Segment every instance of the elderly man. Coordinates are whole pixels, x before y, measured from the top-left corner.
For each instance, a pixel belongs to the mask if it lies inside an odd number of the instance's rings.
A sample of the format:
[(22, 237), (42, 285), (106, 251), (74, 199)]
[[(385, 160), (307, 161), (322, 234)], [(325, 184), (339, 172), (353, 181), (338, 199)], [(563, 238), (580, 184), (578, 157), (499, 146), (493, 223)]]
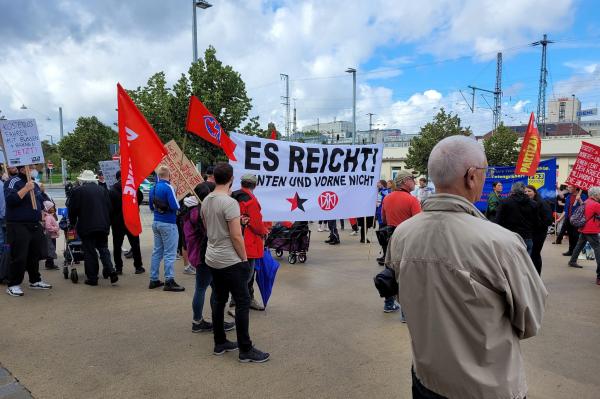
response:
[(113, 265), (108, 247), (108, 238), (110, 230), (110, 215), (112, 209), (108, 191), (97, 184), (97, 178), (91, 170), (84, 170), (77, 179), (81, 185), (73, 190), (68, 201), (68, 212), (70, 223), (76, 226), (77, 233), (81, 237), (84, 254), (84, 265), (86, 277), (85, 284), (97, 287), (99, 267), (97, 251), (100, 256), (100, 260), (103, 266), (102, 274), (105, 279), (110, 277), (111, 284), (115, 284), (118, 280), (118, 275)]
[(428, 162), (429, 175), (438, 192), (424, 203), (423, 212), (409, 219), (396, 228), (388, 248), (385, 265), (394, 270), (399, 284), (399, 299), (406, 316), (413, 348), (413, 398), (458, 398), (465, 399), (488, 398), (524, 398), (528, 392), (519, 340), (536, 335), (540, 329), (547, 292), (531, 261), (521, 237), (487, 220), (473, 204), (480, 199), (485, 179), (487, 163), (483, 147), (474, 140), (463, 136), (453, 136), (443, 140), (434, 147)]

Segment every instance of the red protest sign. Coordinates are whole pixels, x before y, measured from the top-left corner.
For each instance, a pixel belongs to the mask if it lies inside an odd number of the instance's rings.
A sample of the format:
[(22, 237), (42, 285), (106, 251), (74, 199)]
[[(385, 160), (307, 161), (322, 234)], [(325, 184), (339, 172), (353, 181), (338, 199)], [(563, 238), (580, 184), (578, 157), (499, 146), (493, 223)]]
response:
[(594, 186), (600, 186), (600, 147), (584, 141), (581, 146), (581, 148), (575, 163), (567, 180), (567, 184), (569, 184), (580, 188), (586, 190)]

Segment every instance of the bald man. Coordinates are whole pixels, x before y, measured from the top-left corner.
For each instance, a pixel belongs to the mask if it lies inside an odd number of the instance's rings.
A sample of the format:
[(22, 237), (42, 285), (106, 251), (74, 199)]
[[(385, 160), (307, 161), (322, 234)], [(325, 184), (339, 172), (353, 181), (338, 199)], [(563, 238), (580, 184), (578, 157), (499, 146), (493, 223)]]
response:
[(459, 398), (464, 399), (487, 398), (524, 398), (528, 392), (519, 340), (536, 335), (540, 329), (547, 292), (531, 261), (522, 237), (487, 220), (473, 204), (480, 199), (486, 175), (487, 163), (483, 147), (473, 139), (463, 136), (453, 136), (440, 141), (431, 152), (428, 164), (429, 176), (435, 185), (437, 193), (424, 202), (422, 212), (397, 227), (390, 242), (386, 256), (386, 266), (394, 270), (399, 284), (399, 300), (406, 317), (413, 348), (413, 398)]

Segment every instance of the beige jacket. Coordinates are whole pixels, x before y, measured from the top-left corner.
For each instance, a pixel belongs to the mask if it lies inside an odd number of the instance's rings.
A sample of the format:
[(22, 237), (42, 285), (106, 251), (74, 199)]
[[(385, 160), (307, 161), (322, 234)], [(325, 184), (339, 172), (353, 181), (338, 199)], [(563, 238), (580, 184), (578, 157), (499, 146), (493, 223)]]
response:
[(517, 235), (489, 221), (466, 199), (455, 195), (439, 194), (431, 197), (424, 203), (423, 212), (402, 223), (395, 231), (389, 245), (386, 257), (386, 265), (394, 270), (399, 284), (399, 300), (405, 313), (411, 338), (415, 373), (424, 386), (440, 395), (450, 398), (471, 399), (507, 399), (522, 398), (528, 393), (519, 340), (535, 336), (540, 329), (547, 292), (529, 257), (523, 240)]

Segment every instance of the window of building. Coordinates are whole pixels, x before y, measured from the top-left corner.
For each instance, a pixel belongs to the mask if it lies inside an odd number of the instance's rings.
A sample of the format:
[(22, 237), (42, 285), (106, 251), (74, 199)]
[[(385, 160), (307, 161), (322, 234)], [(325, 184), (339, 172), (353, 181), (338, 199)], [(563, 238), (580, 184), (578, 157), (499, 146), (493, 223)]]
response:
[(559, 105), (559, 115), (558, 117), (559, 121), (563, 121), (565, 120), (565, 116), (566, 102), (560, 102)]

